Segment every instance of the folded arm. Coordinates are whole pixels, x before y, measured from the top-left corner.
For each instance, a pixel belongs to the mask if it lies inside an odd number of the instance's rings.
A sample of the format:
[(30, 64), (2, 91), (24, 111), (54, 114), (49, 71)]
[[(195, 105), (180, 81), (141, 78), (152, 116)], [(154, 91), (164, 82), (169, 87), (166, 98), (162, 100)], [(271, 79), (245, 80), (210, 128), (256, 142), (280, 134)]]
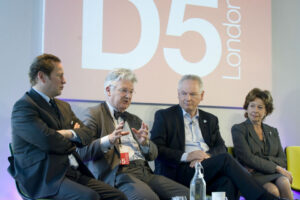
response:
[(35, 106), (31, 104), (26, 101), (18, 101), (14, 106), (12, 114), (12, 129), (13, 133), (32, 145), (36, 146), (43, 151), (49, 153), (65, 154), (70, 152), (70, 149), (74, 149), (74, 144), (68, 139), (63, 136), (54, 129), (49, 127), (49, 125), (41, 118), (41, 114), (39, 110)]

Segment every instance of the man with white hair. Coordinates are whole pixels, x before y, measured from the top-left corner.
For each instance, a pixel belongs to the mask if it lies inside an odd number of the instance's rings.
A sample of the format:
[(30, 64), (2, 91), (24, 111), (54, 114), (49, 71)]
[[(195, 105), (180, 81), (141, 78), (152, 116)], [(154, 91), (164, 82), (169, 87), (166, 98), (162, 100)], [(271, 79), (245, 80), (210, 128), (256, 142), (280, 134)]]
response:
[(153, 174), (152, 170), (149, 166), (147, 161), (153, 161), (157, 156), (157, 146), (148, 138), (148, 126), (138, 117), (125, 110), (130, 106), (132, 97), (134, 93), (134, 84), (137, 80), (133, 72), (127, 69), (117, 69), (112, 71), (107, 75), (104, 86), (106, 101), (94, 107), (90, 108), (85, 123), (93, 132), (93, 141), (88, 147), (77, 150), (83, 159), (87, 161), (87, 165), (97, 179), (101, 180), (119, 189), (126, 195), (128, 199), (170, 199), (174, 196), (189, 196), (189, 192), (188, 188), (163, 176)]
[(234, 200), (238, 198), (238, 189), (246, 199), (257, 200), (274, 200), (278, 198), (270, 194), (255, 182), (251, 175), (247, 172), (226, 152), (226, 148), (223, 140), (220, 134), (218, 122), (218, 118), (212, 114), (204, 111), (198, 108), (199, 103), (203, 100), (204, 94), (202, 79), (196, 75), (185, 75), (180, 80), (178, 86), (178, 95), (179, 105), (174, 105), (169, 108), (160, 110), (156, 112), (153, 126), (151, 132), (151, 138), (158, 148), (158, 156), (155, 162), (155, 173), (163, 175), (176, 181), (184, 185), (188, 186), (195, 172), (194, 166), (196, 162), (201, 162), (204, 169), (204, 178), (207, 184), (207, 192), (210, 193), (214, 191), (225, 191), (229, 200)]

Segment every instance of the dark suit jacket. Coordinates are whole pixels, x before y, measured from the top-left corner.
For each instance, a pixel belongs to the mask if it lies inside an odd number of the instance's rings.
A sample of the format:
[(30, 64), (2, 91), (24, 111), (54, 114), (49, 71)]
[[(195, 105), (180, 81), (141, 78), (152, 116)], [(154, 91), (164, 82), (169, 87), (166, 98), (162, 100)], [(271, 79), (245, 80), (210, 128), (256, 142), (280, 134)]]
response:
[[(67, 103), (57, 99), (55, 100), (61, 114), (60, 120), (54, 110), (38, 93), (32, 89), (14, 104), (11, 120), (12, 124), (12, 143), (14, 154), (14, 161), (10, 167), (11, 174), (18, 182), (22, 190), (30, 196), (34, 198), (40, 198), (55, 195), (58, 191), (67, 169), (69, 165), (68, 155), (73, 152), (75, 157), (79, 158), (78, 154), (74, 151), (76, 146), (81, 146), (86, 145), (92, 141), (88, 130), (76, 117)], [(83, 127), (75, 130), (78, 137), (78, 142), (74, 143), (66, 139), (55, 130), (64, 129), (72, 129), (76, 121)], [(92, 176), (86, 167), (77, 159), (80, 165), (79, 169), (85, 174)]]
[[(176, 170), (179, 166), (182, 155), (185, 151), (185, 134), (183, 114), (182, 109), (178, 104), (169, 108), (160, 110), (156, 112), (153, 126), (151, 132), (151, 140), (157, 145), (158, 149), (158, 156), (155, 162), (155, 173), (161, 174), (166, 176), (172, 179), (175, 179), (177, 171)], [(220, 135), (217, 117), (209, 113), (203, 111), (199, 109), (199, 123), (203, 138), (206, 143), (210, 148), (208, 152), (212, 156), (222, 153), (226, 153), (226, 148), (223, 140)]]
[[(101, 138), (112, 133), (115, 129), (113, 120), (108, 107), (106, 103), (102, 103), (98, 105), (89, 109), (89, 112), (85, 121), (86, 126), (90, 128), (93, 134), (93, 142), (89, 145), (83, 148), (78, 149), (79, 154), (93, 174), (98, 180), (102, 180), (112, 186), (114, 186), (117, 171), (119, 167), (120, 161), (120, 154), (118, 144), (114, 145), (111, 149), (104, 153), (101, 148), (99, 138)], [(140, 129), (142, 122), (142, 120), (136, 116), (127, 112), (123, 112), (125, 116), (130, 128)], [(145, 154), (142, 152), (146, 160), (150, 161), (155, 159), (157, 155), (157, 148), (155, 144), (150, 141), (149, 152)]]
[(277, 177), (278, 175), (275, 168), (278, 165), (286, 168), (286, 157), (283, 151), (277, 129), (267, 125), (263, 123), (262, 126), (264, 132), (265, 142), (260, 141), (258, 137), (250, 120), (248, 119), (242, 123), (236, 124), (232, 127), (232, 136), (234, 147), (235, 154), (241, 164), (255, 170), (252, 174), (255, 176), (260, 183), (268, 182)]

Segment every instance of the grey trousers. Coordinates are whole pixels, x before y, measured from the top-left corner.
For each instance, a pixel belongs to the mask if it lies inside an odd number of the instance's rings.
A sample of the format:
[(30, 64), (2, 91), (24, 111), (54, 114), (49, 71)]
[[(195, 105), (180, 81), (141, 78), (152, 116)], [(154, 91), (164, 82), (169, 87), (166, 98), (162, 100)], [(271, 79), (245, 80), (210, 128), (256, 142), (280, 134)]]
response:
[(54, 197), (51, 197), (51, 199), (60, 200), (72, 199), (73, 200), (127, 200), (126, 196), (122, 192), (115, 188), (105, 183), (84, 175), (78, 171), (70, 168), (67, 173), (66, 177), (61, 184), (59, 191)]
[(120, 166), (116, 178), (115, 186), (120, 190), (126, 195), (128, 199), (133, 200), (142, 200), (147, 199), (151, 200), (170, 199), (175, 196), (186, 196), (189, 200), (189, 189), (186, 187), (174, 181), (163, 176), (153, 174), (152, 170), (151, 170), (146, 161), (140, 160), (131, 161), (129, 165)]

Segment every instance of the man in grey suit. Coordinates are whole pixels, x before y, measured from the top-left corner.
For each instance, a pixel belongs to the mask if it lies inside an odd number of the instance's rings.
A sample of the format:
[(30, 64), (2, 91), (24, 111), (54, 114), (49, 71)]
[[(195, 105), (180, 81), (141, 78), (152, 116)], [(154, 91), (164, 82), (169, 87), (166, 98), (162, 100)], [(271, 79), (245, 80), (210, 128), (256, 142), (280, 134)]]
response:
[(93, 132), (93, 137), (94, 141), (86, 147), (79, 149), (79, 153), (84, 160), (87, 161), (87, 165), (97, 179), (102, 180), (116, 187), (123, 192), (130, 199), (149, 199), (153, 200), (160, 199), (170, 199), (174, 196), (189, 196), (189, 192), (188, 188), (163, 176), (153, 174), (152, 170), (149, 166), (147, 161), (153, 161), (157, 156), (157, 147), (148, 137), (148, 126), (138, 117), (125, 111), (130, 106), (134, 90), (134, 85), (136, 78), (133, 72), (127, 69), (116, 69), (108, 74), (105, 81), (104, 90), (107, 101), (89, 109), (89, 113), (85, 123)]
[(32, 86), (31, 90), (15, 103), (12, 114), (12, 144), (14, 155), (9, 171), (18, 183), (22, 191), (32, 198), (71, 199), (83, 199), (88, 200), (109, 199), (126, 199), (123, 193), (107, 184), (94, 179), (92, 175), (82, 162), (75, 149), (86, 145), (90, 143), (92, 138), (89, 130), (73, 113), (69, 104), (53, 97), (60, 95), (66, 81), (64, 77), (63, 67), (59, 58), (50, 54), (43, 54), (35, 59), (30, 68), (29, 75)]

